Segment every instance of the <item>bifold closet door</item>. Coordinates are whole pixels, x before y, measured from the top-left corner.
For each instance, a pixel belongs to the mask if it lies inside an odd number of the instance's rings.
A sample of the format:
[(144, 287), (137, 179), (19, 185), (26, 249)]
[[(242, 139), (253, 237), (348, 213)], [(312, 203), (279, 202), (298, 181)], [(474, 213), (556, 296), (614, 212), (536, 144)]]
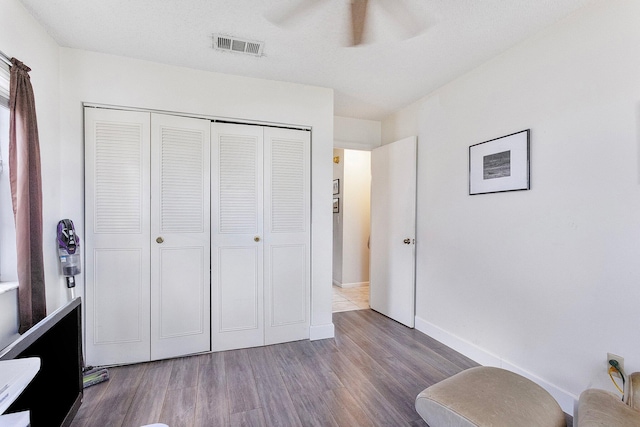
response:
[(150, 181), (149, 169), (150, 113), (85, 108), (85, 280), (85, 315), (86, 363), (90, 365), (102, 365), (118, 363), (132, 363), (150, 360), (150, 304), (149, 203)]
[(267, 345), (309, 338), (310, 282), (310, 131), (264, 127), (264, 235), (265, 343)]
[(212, 128), (212, 332), (212, 346), (215, 351), (272, 344), (309, 338), (310, 275), (310, 132), (303, 131), (255, 126), (213, 123)]
[(86, 258), (85, 275), (86, 363), (93, 365), (125, 364), (179, 356), (210, 350), (210, 155), (210, 122), (206, 120), (140, 112), (85, 108), (85, 180)]
[(151, 114), (151, 288), (151, 360), (173, 357), (210, 350), (210, 121), (199, 119), (158, 114)]
[(263, 207), (263, 129), (258, 126), (212, 123), (211, 163), (212, 173), (211, 179), (212, 245), (211, 267), (212, 287), (212, 346), (214, 351), (259, 346), (264, 344), (263, 277)]

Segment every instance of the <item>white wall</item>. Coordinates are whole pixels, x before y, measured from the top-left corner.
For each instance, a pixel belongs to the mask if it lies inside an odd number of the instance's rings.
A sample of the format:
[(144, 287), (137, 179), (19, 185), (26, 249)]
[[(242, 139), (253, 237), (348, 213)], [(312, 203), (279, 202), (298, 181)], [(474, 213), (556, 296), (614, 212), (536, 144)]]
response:
[(0, 284), (0, 350), (13, 342), (19, 337), (18, 330), (19, 326), (18, 311), (18, 294), (17, 287), (14, 285), (10, 286), (6, 284)]
[(370, 150), (381, 145), (381, 122), (377, 121), (334, 116), (334, 146), (337, 148), (361, 150)]
[[(482, 362), (525, 372), (552, 390), (565, 410), (571, 412), (573, 401), (585, 388), (595, 385), (614, 390), (606, 372), (606, 352), (623, 355), (627, 372), (640, 370), (640, 309), (640, 133), (640, 24), (640, 2), (632, 0), (598, 1), (384, 121), (383, 126), (384, 143), (418, 132), (417, 326)], [(531, 129), (531, 191), (468, 196), (468, 146), (525, 129)]]
[(342, 285), (361, 285), (369, 281), (369, 253), (368, 242), (370, 231), (370, 219), (371, 153), (367, 151), (352, 150), (346, 149), (344, 153), (344, 179), (342, 185), (341, 209), (343, 213), (343, 227), (342, 244), (343, 248), (342, 273)]
[(67, 192), (63, 196), (65, 215), (75, 219), (76, 229), (80, 236), (84, 235), (83, 200), (83, 102), (117, 105), (273, 123), (284, 123), (312, 127), (312, 223), (311, 338), (315, 339), (333, 336), (331, 309), (331, 192), (333, 129), (333, 91), (329, 89), (207, 72), (73, 49), (62, 48), (60, 57), (61, 97), (60, 110), (62, 147), (66, 154), (62, 162), (62, 184)]
[(56, 226), (61, 217), (61, 202), (63, 195), (59, 171), (61, 154), (59, 115), (59, 50), (57, 45), (17, 0), (1, 0), (0, 5), (0, 49), (6, 54), (17, 58), (31, 68), (30, 77), (34, 91), (40, 143), (43, 195), (43, 230), (44, 260), (47, 306), (48, 312), (52, 312), (67, 301), (68, 297), (64, 280), (59, 274), (56, 250)]
[[(83, 204), (83, 143), (82, 102), (91, 102), (201, 114), (260, 121), (312, 126), (312, 219), (312, 337), (319, 338), (333, 336), (331, 313), (331, 243), (329, 231), (331, 227), (331, 153), (333, 142), (333, 91), (329, 89), (203, 72), (111, 56), (60, 48), (17, 0), (3, 0), (0, 4), (0, 50), (19, 59), (32, 68), (30, 75), (35, 93), (42, 161), (45, 268), (48, 312), (52, 311), (67, 301), (68, 294), (58, 268), (55, 242), (56, 224), (61, 218), (72, 218), (81, 237), (84, 233)], [(78, 277), (78, 292), (82, 295), (83, 280)]]
[(389, 117), (383, 121), (381, 129), (381, 144), (385, 144), (409, 137), (415, 136), (419, 134), (419, 123), (421, 106), (426, 100), (420, 100), (404, 108), (399, 112)]
[(0, 105), (0, 155), (2, 159), (2, 170), (0, 173), (0, 282), (17, 282), (17, 261), (16, 238), (16, 232), (11, 195), (9, 165), (9, 120), (10, 116), (9, 109)]

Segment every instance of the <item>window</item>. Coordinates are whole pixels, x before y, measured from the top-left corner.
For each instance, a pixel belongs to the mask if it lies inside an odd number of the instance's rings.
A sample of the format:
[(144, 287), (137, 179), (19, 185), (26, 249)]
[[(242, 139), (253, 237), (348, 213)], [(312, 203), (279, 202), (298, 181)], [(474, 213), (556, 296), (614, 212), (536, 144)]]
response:
[(12, 282), (17, 280), (15, 236), (15, 225), (14, 223), (9, 180), (8, 159), (9, 121), (8, 99), (9, 97), (9, 66), (4, 62), (0, 60), (0, 282)]
[(0, 107), (8, 108), (9, 102), (9, 90), (10, 72), (9, 65), (0, 58)]

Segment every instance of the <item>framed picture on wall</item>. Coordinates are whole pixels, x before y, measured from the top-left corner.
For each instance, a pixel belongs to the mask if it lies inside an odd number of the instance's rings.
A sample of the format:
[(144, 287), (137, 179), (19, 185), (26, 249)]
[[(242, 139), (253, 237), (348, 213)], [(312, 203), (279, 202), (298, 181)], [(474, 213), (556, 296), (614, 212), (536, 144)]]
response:
[(469, 147), (469, 195), (511, 191), (530, 190), (530, 129), (522, 131), (473, 145)]
[(339, 213), (339, 205), (340, 199), (338, 198), (333, 198), (333, 213)]
[(340, 180), (338, 179), (334, 179), (333, 182), (333, 195), (336, 195), (340, 193)]

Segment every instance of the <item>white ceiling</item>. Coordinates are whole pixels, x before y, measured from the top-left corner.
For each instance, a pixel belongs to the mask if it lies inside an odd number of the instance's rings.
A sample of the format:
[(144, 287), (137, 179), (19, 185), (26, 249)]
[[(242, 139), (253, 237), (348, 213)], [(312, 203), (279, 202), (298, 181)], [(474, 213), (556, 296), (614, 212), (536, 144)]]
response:
[[(20, 0), (61, 46), (102, 52), (204, 70), (333, 88), (335, 92), (335, 115), (374, 120), (379, 120), (451, 81), (594, 0), (369, 0), (367, 43), (356, 47), (348, 47), (350, 0)], [(212, 50), (212, 37), (216, 33), (265, 42), (263, 57)], [(286, 25), (272, 23), (284, 9), (303, 1), (311, 2), (311, 6), (287, 20)], [(427, 29), (408, 39), (406, 32), (407, 14)]]

